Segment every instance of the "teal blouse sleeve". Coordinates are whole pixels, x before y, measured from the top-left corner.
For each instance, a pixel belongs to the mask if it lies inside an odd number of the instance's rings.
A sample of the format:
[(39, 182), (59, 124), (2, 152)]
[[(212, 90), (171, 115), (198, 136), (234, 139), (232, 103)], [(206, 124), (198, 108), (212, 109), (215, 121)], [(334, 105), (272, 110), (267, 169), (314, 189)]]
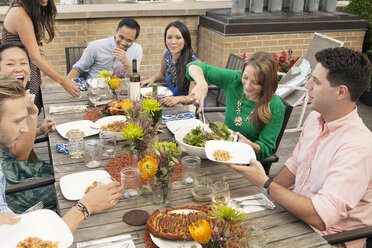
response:
[(241, 78), (241, 70), (237, 70), (223, 69), (210, 65), (208, 65), (202, 62), (191, 62), (187, 65), (186, 76), (190, 81), (194, 81), (194, 80), (189, 74), (189, 66), (191, 65), (195, 65), (199, 66), (202, 70), (205, 78), (208, 84), (216, 85), (218, 87), (224, 89), (228, 87), (232, 84), (231, 83), (236, 81), (236, 80)]
[(274, 95), (273, 99), (270, 105), (270, 109), (272, 114), (272, 118), (269, 124), (265, 125), (265, 126), (261, 131), (258, 138), (255, 143), (260, 145), (261, 149), (259, 153), (256, 155), (258, 160), (268, 157), (272, 155), (273, 150), (276, 146), (276, 140), (283, 124), (285, 108), (279, 96)]

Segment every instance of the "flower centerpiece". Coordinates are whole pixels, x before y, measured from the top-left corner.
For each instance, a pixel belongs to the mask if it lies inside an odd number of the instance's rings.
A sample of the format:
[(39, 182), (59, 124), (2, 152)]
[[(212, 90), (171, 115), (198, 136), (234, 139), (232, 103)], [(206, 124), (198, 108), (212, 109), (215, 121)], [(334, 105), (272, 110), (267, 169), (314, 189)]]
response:
[(161, 120), (162, 116), (162, 110), (161, 103), (154, 99), (149, 98), (142, 100), (142, 107), (146, 114), (150, 116), (153, 122), (152, 126), (153, 125), (154, 126)]
[(121, 101), (120, 105), (123, 110), (125, 115), (127, 118), (127, 123), (126, 127), (122, 131), (122, 135), (124, 139), (129, 141), (129, 143), (122, 144), (124, 148), (129, 148), (130, 152), (138, 156), (141, 158), (145, 151), (156, 136), (157, 131), (158, 127), (157, 123), (154, 124), (153, 119), (148, 117), (148, 112), (159, 110), (157, 106), (161, 104), (160, 103), (152, 99), (155, 102), (147, 103), (147, 99), (140, 102), (127, 100)]
[(179, 159), (177, 159), (181, 156), (184, 149), (176, 144), (177, 143), (162, 141), (164, 142), (155, 142), (152, 147), (151, 152), (151, 156), (147, 156), (142, 159), (138, 164), (138, 168), (140, 169), (142, 179), (149, 180), (153, 179), (152, 186), (150, 182), (149, 182), (146, 187), (148, 191), (160, 190), (162, 197), (162, 203), (169, 203), (169, 199), (171, 188), (171, 180), (172, 174), (179, 165), (180, 167)]
[(101, 70), (98, 75), (98, 78), (101, 78), (105, 80), (105, 82), (109, 87), (113, 95), (114, 100), (118, 100), (118, 96), (116, 90), (120, 87), (121, 83), (121, 81), (117, 74), (118, 71), (105, 70)]
[[(273, 53), (277, 66), (277, 70), (278, 72), (287, 73), (291, 68), (297, 61), (300, 58), (298, 57), (294, 59), (293, 56), (292, 58), (293, 52), (290, 48), (288, 51), (289, 52), (282, 51), (280, 56), (279, 56), (275, 53)], [(278, 79), (279, 81), (281, 78), (281, 76), (279, 76)]]
[(193, 223), (189, 228), (190, 233), (194, 240), (198, 242), (203, 248), (247, 247), (248, 247), (248, 234), (252, 234), (252, 229), (247, 226), (243, 226), (242, 222), (246, 221), (249, 217), (244, 213), (239, 211), (231, 207), (222, 204), (218, 205), (213, 205), (211, 211), (206, 216), (214, 220), (215, 224), (214, 228), (211, 228), (210, 224), (206, 220), (198, 221), (197, 223)]

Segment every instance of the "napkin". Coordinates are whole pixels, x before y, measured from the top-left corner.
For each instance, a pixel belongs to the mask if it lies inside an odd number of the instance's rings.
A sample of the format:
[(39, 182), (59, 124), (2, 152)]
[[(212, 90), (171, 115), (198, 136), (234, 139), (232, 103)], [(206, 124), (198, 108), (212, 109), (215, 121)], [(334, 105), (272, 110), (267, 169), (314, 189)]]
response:
[(188, 119), (195, 119), (196, 117), (193, 113), (192, 111), (188, 111), (188, 112), (177, 114), (164, 115), (162, 116), (162, 120), (163, 124), (164, 124), (169, 121), (179, 120)]
[[(238, 198), (232, 199), (229, 201), (228, 205), (242, 212), (249, 213), (265, 210), (268, 210), (269, 208), (262, 206), (255, 206), (262, 204), (266, 204), (274, 208), (275, 208), (275, 204), (271, 201), (264, 195), (260, 193), (261, 194), (252, 195)], [(237, 201), (245, 200), (249, 200), (249, 204), (255, 204), (255, 205), (247, 205), (243, 207), (239, 206), (240, 205), (233, 201), (239, 200)]]
[(120, 248), (124, 247), (129, 248), (135, 248), (135, 246), (130, 234), (126, 234), (124, 235), (120, 235), (112, 237), (100, 239), (89, 241), (77, 243), (76, 246), (78, 248), (91, 248), (95, 247), (116, 248)]
[(68, 154), (68, 144), (64, 143), (57, 143), (56, 146), (57, 152), (65, 154)]
[(77, 88), (81, 91), (86, 91), (88, 90), (85, 79), (81, 77), (76, 77), (78, 78), (73, 78), (72, 80), (77, 83), (81, 84), (83, 86), (80, 86)]
[(67, 113), (82, 112), (86, 112), (88, 108), (87, 107), (89, 106), (85, 105), (74, 105), (70, 106), (50, 106), (49, 113), (52, 114), (62, 114)]

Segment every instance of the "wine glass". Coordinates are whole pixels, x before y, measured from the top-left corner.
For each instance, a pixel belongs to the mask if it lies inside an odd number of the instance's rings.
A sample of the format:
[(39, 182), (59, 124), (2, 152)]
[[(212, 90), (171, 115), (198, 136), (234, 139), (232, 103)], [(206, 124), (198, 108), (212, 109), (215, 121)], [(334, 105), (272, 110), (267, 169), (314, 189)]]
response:
[(221, 204), (225, 205), (229, 202), (230, 198), (229, 186), (227, 182), (218, 181), (213, 185), (212, 192), (212, 204), (217, 205)]

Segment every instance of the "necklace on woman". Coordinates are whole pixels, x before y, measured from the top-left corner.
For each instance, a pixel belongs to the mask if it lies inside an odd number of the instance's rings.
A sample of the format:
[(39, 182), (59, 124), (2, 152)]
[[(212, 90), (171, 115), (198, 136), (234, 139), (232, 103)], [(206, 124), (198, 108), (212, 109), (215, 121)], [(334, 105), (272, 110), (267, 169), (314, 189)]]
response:
[[(235, 126), (242, 126), (243, 122), (243, 118), (239, 115), (241, 115), (241, 108), (244, 95), (244, 91), (243, 90), (241, 98), (238, 100), (237, 104), (237, 108), (236, 112), (238, 116), (234, 119)], [(248, 122), (250, 121), (252, 117), (251, 117), (253, 109), (249, 114), (244, 120), (244, 121)]]

